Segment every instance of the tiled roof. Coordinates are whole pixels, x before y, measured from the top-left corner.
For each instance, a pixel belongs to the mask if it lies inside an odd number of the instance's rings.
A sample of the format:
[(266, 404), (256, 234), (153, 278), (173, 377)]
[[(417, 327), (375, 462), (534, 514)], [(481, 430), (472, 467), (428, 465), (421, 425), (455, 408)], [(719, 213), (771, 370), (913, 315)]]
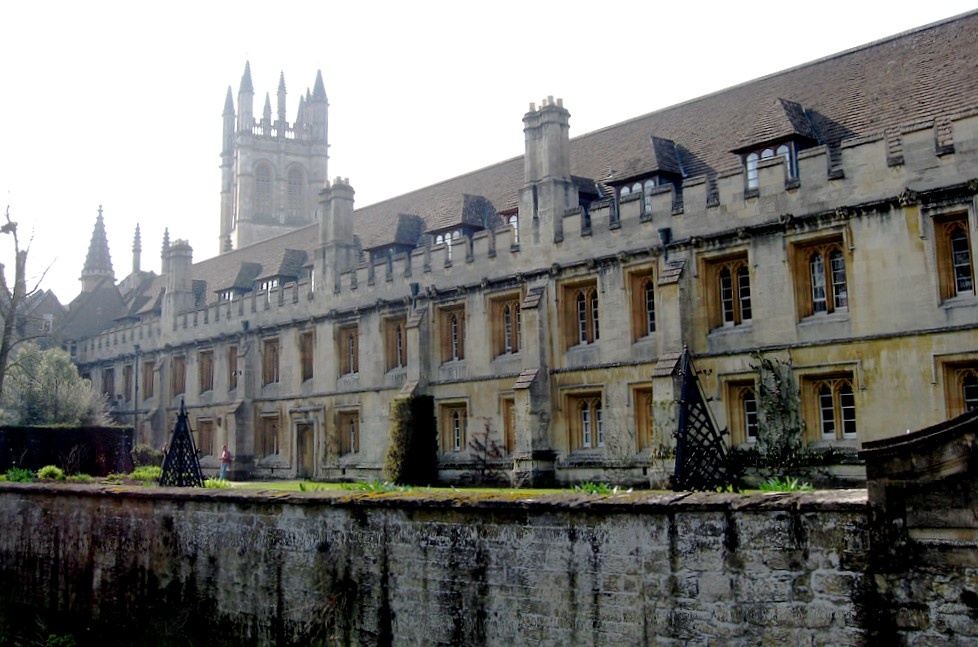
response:
[[(570, 139), (572, 174), (604, 183), (613, 169), (618, 178), (653, 172), (683, 172), (684, 177), (713, 176), (740, 168), (741, 162), (735, 151), (754, 138), (792, 134), (811, 138), (836, 150), (842, 140), (896, 131), (906, 124), (939, 121), (978, 107), (978, 11), (879, 41), (622, 122)], [(481, 196), (497, 213), (514, 208), (525, 179), (522, 155), (354, 211), (354, 230), (365, 250), (393, 243), (413, 244), (421, 233), (466, 222), (465, 196)], [(194, 278), (207, 281), (209, 292), (232, 287), (244, 262), (257, 263), (264, 273), (283, 264), (283, 249), (303, 250), (312, 258), (319, 239), (316, 224), (195, 264)], [(518, 116), (500, 116), (512, 120), (514, 128), (519, 128)], [(155, 280), (153, 289), (164, 284)]]

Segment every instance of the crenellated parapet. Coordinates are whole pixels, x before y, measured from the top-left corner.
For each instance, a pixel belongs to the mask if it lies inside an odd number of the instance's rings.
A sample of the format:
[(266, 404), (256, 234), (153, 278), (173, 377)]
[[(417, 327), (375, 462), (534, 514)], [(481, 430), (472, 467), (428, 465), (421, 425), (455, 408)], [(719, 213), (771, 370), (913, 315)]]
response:
[[(933, 123), (916, 124), (900, 132), (901, 156), (894, 158), (892, 141), (883, 134), (842, 143), (835, 166), (825, 145), (800, 152), (796, 179), (789, 178), (783, 157), (760, 162), (757, 189), (748, 189), (743, 171), (685, 179), (679, 187), (667, 183), (652, 192), (648, 210), (640, 196), (594, 201), (586, 211), (578, 207), (562, 209), (562, 241), (547, 244), (526, 242), (510, 224), (451, 240), (349, 265), (348, 259), (338, 264), (328, 286), (303, 280), (200, 307), (181, 307), (167, 321), (114, 328), (81, 344), (78, 360), (86, 362), (128, 352), (126, 344), (160, 341), (176, 344), (237, 333), (245, 319), (253, 326), (273, 326), (355, 310), (363, 312), (391, 303), (400, 304), (414, 295), (429, 299), (463, 285), (478, 290), (511, 283), (511, 277), (550, 272), (555, 265), (564, 272), (596, 262), (619, 264), (667, 255), (672, 250), (718, 248), (758, 236), (775, 236), (832, 225), (867, 214), (895, 209), (920, 200), (965, 200), (978, 191), (978, 115), (970, 114), (938, 126)], [(353, 191), (348, 180), (339, 179), (326, 190), (326, 217), (321, 223), (321, 239), (332, 251), (315, 259), (317, 277), (323, 277), (322, 263), (350, 251)], [(179, 240), (169, 253), (186, 265), (190, 245)], [(178, 292), (188, 294), (187, 272), (172, 272), (171, 281), (181, 281)], [(566, 112), (561, 106), (547, 104), (543, 109)]]

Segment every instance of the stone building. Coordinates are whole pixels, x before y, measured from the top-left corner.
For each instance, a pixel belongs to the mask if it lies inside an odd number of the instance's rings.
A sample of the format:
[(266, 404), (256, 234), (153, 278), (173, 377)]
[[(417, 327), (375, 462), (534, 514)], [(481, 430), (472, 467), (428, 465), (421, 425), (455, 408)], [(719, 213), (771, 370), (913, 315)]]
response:
[(82, 371), (113, 396), (120, 417), (134, 416), (140, 440), (162, 446), (181, 400), (185, 399), (205, 467), (216, 471), (222, 443), (230, 446), (238, 475), (377, 479), (387, 447), (391, 402), (404, 394), (430, 394), (435, 400), (442, 474), (459, 479), (476, 466), (469, 443), (486, 431), (519, 480), (639, 482), (657, 479), (655, 459), (674, 443), (677, 359), (689, 348), (713, 415), (733, 446), (751, 447), (758, 434), (757, 352), (789, 363), (808, 446), (846, 448), (938, 422), (978, 405), (978, 304), (974, 284), (975, 233), (978, 222), (978, 13), (969, 13), (570, 139), (570, 113), (558, 98), (531, 105), (523, 118), (525, 155), (373, 205), (354, 209), (354, 189), (346, 178), (321, 183), (326, 167), (326, 100), (320, 77), (304, 99), (295, 125), (284, 122), (284, 82), (274, 124), (267, 99), (263, 119), (252, 118), (250, 70), (244, 70), (236, 116), (230, 93), (225, 107), (221, 231), (226, 253), (194, 264), (189, 241), (164, 242), (162, 276), (138, 272), (120, 283), (117, 312), (102, 307), (102, 330), (69, 340)]

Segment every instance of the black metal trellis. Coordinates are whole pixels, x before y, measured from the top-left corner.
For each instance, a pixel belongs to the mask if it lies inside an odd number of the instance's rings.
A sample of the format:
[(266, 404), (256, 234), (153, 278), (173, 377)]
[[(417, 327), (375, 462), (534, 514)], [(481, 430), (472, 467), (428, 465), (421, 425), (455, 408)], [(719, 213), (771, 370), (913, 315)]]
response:
[(161, 486), (194, 487), (204, 487), (203, 479), (197, 454), (183, 400), (181, 406), (169, 445), (164, 456), (161, 476), (159, 482)]
[(730, 476), (726, 446), (721, 433), (717, 429), (701, 389), (687, 349), (685, 349), (680, 363), (681, 393), (678, 424), (676, 434), (677, 442), (674, 485), (674, 491), (709, 490), (726, 487), (730, 482)]

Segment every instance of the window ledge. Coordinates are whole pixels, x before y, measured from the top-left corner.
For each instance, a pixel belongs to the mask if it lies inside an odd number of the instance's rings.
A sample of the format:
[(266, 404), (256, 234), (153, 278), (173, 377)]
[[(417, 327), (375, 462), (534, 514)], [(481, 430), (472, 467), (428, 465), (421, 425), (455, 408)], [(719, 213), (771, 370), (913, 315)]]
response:
[(945, 309), (949, 309), (965, 307), (973, 307), (978, 306), (978, 298), (972, 294), (965, 294), (946, 299), (941, 303), (941, 307)]
[(825, 323), (834, 323), (847, 322), (849, 318), (848, 310), (840, 312), (826, 313), (819, 313), (807, 316), (798, 322), (798, 326), (806, 326), (817, 325)]
[(709, 331), (708, 336), (715, 336), (738, 335), (752, 333), (752, 322), (748, 321), (740, 324), (732, 325), (724, 325), (714, 328)]

